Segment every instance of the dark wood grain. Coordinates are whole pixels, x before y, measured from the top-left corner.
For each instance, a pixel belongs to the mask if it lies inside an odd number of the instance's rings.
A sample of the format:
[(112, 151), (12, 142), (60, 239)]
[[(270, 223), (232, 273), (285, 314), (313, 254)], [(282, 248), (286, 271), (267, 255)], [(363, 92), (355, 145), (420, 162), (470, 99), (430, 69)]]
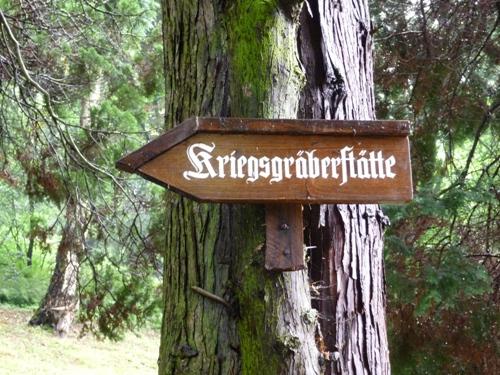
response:
[(295, 204), (279, 204), (277, 205), (266, 205), (266, 240), (265, 269), (272, 271), (295, 271), (305, 268), (303, 246), (303, 233), (302, 206)]

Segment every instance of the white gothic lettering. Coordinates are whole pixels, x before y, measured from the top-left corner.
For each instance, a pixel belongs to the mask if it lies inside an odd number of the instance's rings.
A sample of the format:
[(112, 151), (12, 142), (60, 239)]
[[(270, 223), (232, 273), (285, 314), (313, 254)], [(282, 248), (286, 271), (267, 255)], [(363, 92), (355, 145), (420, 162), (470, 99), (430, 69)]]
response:
[(259, 157), (239, 155), (234, 151), (227, 155), (212, 156), (216, 146), (213, 142), (210, 146), (203, 143), (194, 143), (187, 148), (187, 156), (193, 170), (183, 172), (183, 177), (188, 180), (195, 179), (222, 178), (244, 179), (249, 184), (261, 179), (269, 180), (269, 184), (278, 183), (284, 179), (296, 178), (301, 179), (338, 179), (341, 186), (345, 184), (351, 179), (394, 179), (396, 175), (392, 168), (396, 165), (396, 158), (392, 155), (386, 157), (382, 151), (368, 151), (364, 149), (356, 151), (350, 146), (346, 146), (340, 150), (340, 157), (326, 157), (320, 158), (315, 155), (316, 149), (308, 151), (299, 150), (295, 156), (280, 157), (271, 155)]

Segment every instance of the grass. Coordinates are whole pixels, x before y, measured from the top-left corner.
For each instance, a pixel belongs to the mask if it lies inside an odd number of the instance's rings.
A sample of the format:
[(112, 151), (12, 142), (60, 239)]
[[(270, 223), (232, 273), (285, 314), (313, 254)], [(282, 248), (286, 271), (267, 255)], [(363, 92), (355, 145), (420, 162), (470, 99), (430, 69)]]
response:
[(73, 332), (64, 338), (60, 338), (48, 330), (38, 327), (31, 327), (26, 324), (33, 313), (28, 309), (0, 305), (0, 374), (4, 375), (19, 374), (28, 375), (33, 374), (70, 375), (111, 375), (115, 374), (126, 375), (145, 375), (157, 373), (157, 363), (159, 339), (159, 332), (143, 331), (139, 335), (127, 334), (124, 340), (119, 342), (113, 342), (106, 340), (98, 340), (94, 337), (89, 335), (78, 339), (78, 332)]

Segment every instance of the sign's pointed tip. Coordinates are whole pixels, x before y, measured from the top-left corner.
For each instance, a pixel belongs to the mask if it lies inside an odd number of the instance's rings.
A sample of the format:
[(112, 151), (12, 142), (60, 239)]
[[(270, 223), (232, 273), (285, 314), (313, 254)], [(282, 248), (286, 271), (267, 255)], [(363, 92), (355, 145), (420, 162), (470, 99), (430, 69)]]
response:
[(126, 157), (122, 158), (115, 162), (115, 167), (120, 170), (126, 172), (130, 173), (134, 173), (135, 171), (135, 169), (125, 161)]

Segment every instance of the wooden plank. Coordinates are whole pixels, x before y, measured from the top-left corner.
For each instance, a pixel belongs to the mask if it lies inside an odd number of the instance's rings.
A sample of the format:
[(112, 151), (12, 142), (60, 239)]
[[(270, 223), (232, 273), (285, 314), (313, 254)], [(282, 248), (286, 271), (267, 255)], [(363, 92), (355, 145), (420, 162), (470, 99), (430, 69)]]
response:
[(197, 133), (140, 167), (138, 172), (147, 179), (201, 201), (237, 203), (242, 202), (267, 203), (353, 203), (404, 202), (412, 199), (412, 182), (408, 140), (406, 136), (391, 136), (314, 135), (238, 134)]
[(347, 120), (298, 119), (271, 119), (233, 118), (200, 118), (198, 117), (194, 119), (198, 125), (198, 132), (222, 133), (269, 134), (308, 135), (318, 134), (331, 135), (349, 135), (400, 136), (409, 135), (410, 127), (409, 121), (391, 120), (371, 120), (367, 121)]
[(305, 268), (304, 258), (303, 239), (302, 206), (295, 204), (279, 204), (277, 205), (266, 205), (266, 241), (265, 268), (270, 271), (295, 271)]
[(410, 131), (410, 123), (406, 121), (392, 120), (348, 121), (308, 119), (304, 120), (288, 119), (278, 119), (274, 120), (245, 118), (213, 118), (193, 117), (186, 120), (178, 126), (121, 159), (116, 164), (117, 168), (129, 172), (134, 172), (146, 163), (175, 146), (186, 139), (197, 133), (232, 134), (293, 135), (334, 135), (399, 137), (408, 135)]

